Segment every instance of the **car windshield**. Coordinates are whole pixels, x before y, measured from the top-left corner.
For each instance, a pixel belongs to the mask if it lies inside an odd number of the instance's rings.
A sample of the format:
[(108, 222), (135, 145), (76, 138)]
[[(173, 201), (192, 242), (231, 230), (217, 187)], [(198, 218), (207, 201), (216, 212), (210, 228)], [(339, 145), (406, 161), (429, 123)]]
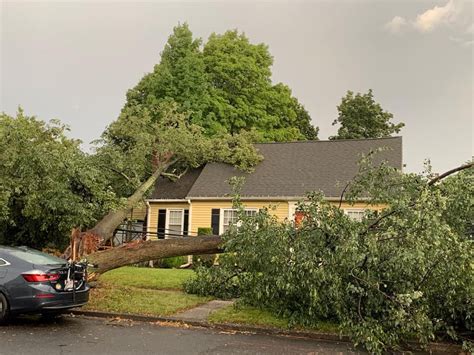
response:
[(12, 250), (8, 250), (10, 254), (24, 261), (37, 265), (61, 265), (66, 263), (65, 260), (59, 258), (33, 249), (16, 249)]

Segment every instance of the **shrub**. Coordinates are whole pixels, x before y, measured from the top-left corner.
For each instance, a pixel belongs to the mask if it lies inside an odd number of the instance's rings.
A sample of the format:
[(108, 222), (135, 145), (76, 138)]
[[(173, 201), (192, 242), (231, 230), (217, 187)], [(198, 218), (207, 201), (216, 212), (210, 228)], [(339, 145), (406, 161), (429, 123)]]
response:
[[(212, 267), (214, 264), (216, 258), (216, 254), (204, 254), (202, 255), (193, 255), (193, 264), (195, 268), (201, 268), (199, 267), (207, 268)], [(199, 227), (197, 232), (198, 236), (205, 235), (212, 235), (213, 233), (212, 228), (204, 227)]]
[(164, 258), (159, 260), (154, 263), (154, 266), (160, 268), (179, 268), (179, 267), (187, 262), (187, 258), (184, 256), (176, 256), (178, 257), (174, 257)]

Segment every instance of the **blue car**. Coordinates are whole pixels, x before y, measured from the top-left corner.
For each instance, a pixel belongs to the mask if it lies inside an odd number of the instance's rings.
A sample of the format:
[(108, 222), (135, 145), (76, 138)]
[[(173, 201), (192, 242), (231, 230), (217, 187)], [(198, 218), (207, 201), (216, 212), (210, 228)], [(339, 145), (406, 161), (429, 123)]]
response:
[(0, 323), (6, 322), (9, 317), (13, 315), (27, 313), (40, 313), (46, 315), (58, 314), (65, 310), (85, 305), (89, 298), (89, 286), (87, 282), (87, 266), (80, 263), (68, 263), (64, 260), (26, 247), (10, 247), (0, 246)]

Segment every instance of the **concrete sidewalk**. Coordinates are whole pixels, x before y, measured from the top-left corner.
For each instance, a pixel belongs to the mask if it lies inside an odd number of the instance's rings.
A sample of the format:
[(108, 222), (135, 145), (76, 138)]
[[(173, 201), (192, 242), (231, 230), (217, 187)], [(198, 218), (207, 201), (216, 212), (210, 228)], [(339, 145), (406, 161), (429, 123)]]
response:
[(215, 311), (232, 305), (234, 304), (234, 301), (214, 300), (207, 303), (185, 311), (176, 314), (170, 317), (179, 321), (189, 321), (204, 322), (208, 320), (210, 314)]

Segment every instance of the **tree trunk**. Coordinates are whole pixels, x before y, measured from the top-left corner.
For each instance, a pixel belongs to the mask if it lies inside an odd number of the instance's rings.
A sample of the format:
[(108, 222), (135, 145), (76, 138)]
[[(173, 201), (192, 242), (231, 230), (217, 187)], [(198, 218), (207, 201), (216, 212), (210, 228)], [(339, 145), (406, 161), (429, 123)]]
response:
[(198, 236), (194, 237), (179, 238), (151, 241), (142, 241), (135, 243), (128, 244), (91, 254), (88, 257), (88, 262), (94, 264), (92, 278), (97, 278), (100, 274), (119, 267), (168, 257), (202, 254), (213, 254), (222, 252), (220, 246), (223, 239), (219, 236)]
[(125, 207), (115, 211), (111, 211), (98, 222), (90, 231), (92, 233), (100, 237), (100, 244), (103, 244), (110, 239), (111, 239), (115, 230), (126, 218), (131, 211), (143, 198), (146, 192), (151, 188), (158, 178), (168, 167), (175, 162), (167, 163), (156, 169), (154, 173), (141, 185), (138, 188), (127, 200)]

